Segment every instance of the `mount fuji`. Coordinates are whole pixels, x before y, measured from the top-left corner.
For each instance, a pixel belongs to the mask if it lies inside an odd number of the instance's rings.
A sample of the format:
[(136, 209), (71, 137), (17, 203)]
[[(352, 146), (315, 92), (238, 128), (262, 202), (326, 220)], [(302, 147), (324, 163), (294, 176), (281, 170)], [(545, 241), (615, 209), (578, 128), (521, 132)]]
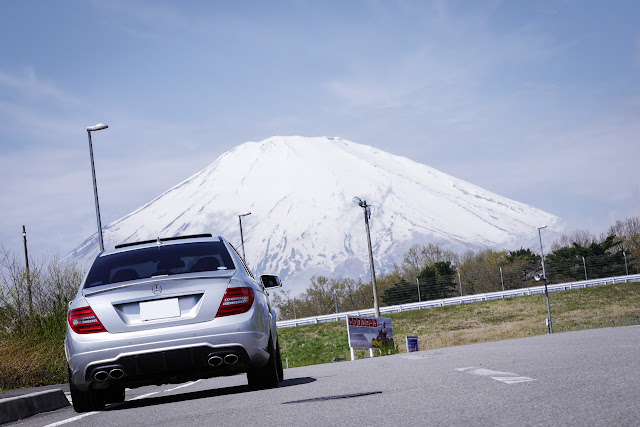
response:
[[(250, 210), (251, 215), (243, 217), (242, 223), (247, 263), (256, 273), (279, 273), (288, 288), (297, 294), (305, 289), (311, 276), (366, 278), (369, 274), (367, 242), (362, 208), (352, 203), (353, 196), (359, 196), (372, 206), (371, 235), (376, 272), (386, 273), (400, 262), (410, 246), (416, 243), (436, 243), (453, 250), (492, 248), (504, 249), (535, 241), (537, 227), (545, 223), (551, 230), (560, 228), (560, 219), (552, 214), (503, 197), (414, 161), (340, 138), (322, 137), (275, 136), (262, 141), (244, 143), (223, 154), (210, 165), (131, 213), (103, 228), (106, 249), (120, 243), (190, 234), (207, 233), (224, 236), (240, 251), (239, 214)], [(99, 252), (96, 233), (71, 252), (67, 257), (77, 261), (89, 261)]]

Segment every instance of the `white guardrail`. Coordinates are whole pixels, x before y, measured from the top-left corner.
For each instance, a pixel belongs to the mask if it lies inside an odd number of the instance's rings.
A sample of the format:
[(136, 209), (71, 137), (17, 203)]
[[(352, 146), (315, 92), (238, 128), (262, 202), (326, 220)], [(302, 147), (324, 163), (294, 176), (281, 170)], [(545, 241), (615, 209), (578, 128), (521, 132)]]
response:
[[(539, 286), (496, 292), (433, 300), (390, 306), (380, 307), (380, 315), (385, 314), (447, 306), (452, 305), (477, 302), (544, 293), (544, 285)], [(288, 320), (278, 321), (276, 326), (280, 328), (293, 327), (297, 326), (345, 320), (347, 316), (364, 316), (375, 317), (374, 308), (332, 314)], [(617, 283), (640, 282), (640, 274), (621, 276), (548, 285), (548, 291), (552, 292), (613, 284)]]

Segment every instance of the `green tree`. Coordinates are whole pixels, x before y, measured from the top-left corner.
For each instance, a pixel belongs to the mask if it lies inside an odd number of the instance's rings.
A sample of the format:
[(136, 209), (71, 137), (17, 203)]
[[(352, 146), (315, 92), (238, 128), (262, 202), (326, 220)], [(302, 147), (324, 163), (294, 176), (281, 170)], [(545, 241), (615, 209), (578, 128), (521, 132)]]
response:
[(507, 251), (495, 251), (491, 249), (486, 249), (475, 253), (472, 251), (468, 251), (463, 254), (459, 271), (460, 272), (463, 291), (465, 295), (492, 292), (502, 290), (501, 286), (500, 267), (506, 263)]
[(431, 300), (451, 297), (457, 295), (456, 271), (449, 261), (438, 261), (424, 268), (417, 277), (420, 285), (420, 295), (422, 300)]
[(521, 248), (514, 251), (509, 251), (504, 260), (501, 266), (503, 275), (502, 279), (503, 281), (505, 290), (514, 289), (535, 285), (535, 281), (534, 276), (541, 271), (541, 257), (530, 249)]
[(620, 241), (615, 234), (610, 234), (601, 241), (594, 241), (585, 246), (575, 242), (570, 246), (561, 247), (549, 254), (546, 259), (547, 277), (551, 283), (558, 283), (566, 281), (585, 280), (585, 270), (587, 270), (587, 277), (593, 279), (621, 275), (625, 275), (624, 258)]
[(404, 279), (399, 282), (393, 284), (385, 290), (382, 296), (382, 302), (386, 305), (399, 305), (418, 301), (417, 284), (406, 281)]
[(441, 248), (439, 244), (429, 243), (427, 246), (419, 244), (412, 245), (404, 256), (403, 261), (399, 266), (395, 264), (393, 274), (408, 281), (413, 281), (425, 267), (436, 262), (447, 261), (456, 265), (458, 258), (457, 254), (449, 250)]

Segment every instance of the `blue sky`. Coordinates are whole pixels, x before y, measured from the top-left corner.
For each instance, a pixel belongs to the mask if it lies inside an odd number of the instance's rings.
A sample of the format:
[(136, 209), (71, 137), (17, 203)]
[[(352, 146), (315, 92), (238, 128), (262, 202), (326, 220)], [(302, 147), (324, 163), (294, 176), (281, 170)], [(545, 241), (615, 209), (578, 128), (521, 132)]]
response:
[(616, 221), (640, 213), (640, 181), (636, 173), (640, 147), (640, 3), (636, 1), (357, 1), (43, 1), (2, 2), (0, 28), (0, 244), (21, 251), (21, 225), (26, 224), (32, 253), (39, 256), (64, 255), (96, 230), (86, 127), (102, 121), (110, 127), (93, 135), (103, 225), (115, 221), (202, 168), (236, 145), (277, 135), (338, 136), (407, 157), (510, 198), (538, 207), (564, 218), (568, 230), (583, 228), (599, 234)]

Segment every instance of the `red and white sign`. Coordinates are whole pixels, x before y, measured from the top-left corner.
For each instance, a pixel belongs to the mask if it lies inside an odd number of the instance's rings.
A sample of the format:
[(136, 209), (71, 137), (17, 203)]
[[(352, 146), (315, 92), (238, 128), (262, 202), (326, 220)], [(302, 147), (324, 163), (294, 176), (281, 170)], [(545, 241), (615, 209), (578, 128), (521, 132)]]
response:
[(392, 327), (392, 323), (390, 318), (375, 318), (353, 317), (347, 317), (347, 321), (349, 341), (350, 348), (367, 348), (372, 349), (394, 348), (393, 334)]
[(352, 317), (348, 317), (348, 326), (364, 327), (377, 328), (378, 324), (377, 322), (377, 318), (368, 318)]

